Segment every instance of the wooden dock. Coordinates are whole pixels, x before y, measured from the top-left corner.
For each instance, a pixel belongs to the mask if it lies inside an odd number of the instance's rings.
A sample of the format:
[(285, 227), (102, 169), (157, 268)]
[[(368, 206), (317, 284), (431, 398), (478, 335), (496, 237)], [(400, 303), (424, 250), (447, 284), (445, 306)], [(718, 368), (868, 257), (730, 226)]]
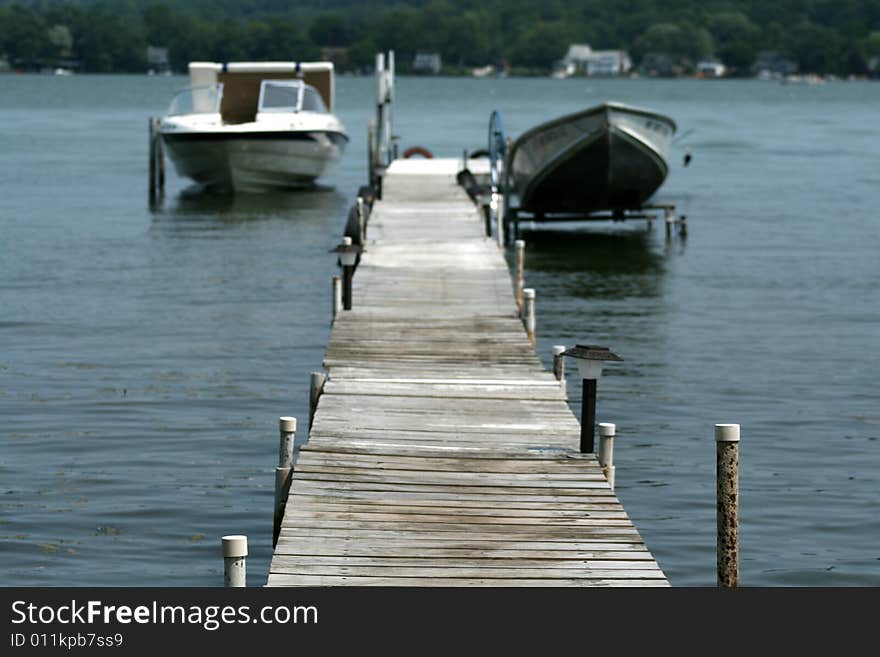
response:
[(299, 451), (279, 538), (270, 566), (268, 586), (668, 586), (666, 579), (607, 482), (594, 455), (578, 453), (579, 423), (569, 409), (561, 384), (542, 365), (531, 346), (517, 312), (510, 272), (496, 243), (485, 237), (481, 214), (454, 180), (460, 163), (454, 160), (394, 160), (383, 180), (383, 198), (372, 207), (364, 253), (354, 277), (353, 309), (337, 315), (323, 363), (328, 373), (307, 444)]

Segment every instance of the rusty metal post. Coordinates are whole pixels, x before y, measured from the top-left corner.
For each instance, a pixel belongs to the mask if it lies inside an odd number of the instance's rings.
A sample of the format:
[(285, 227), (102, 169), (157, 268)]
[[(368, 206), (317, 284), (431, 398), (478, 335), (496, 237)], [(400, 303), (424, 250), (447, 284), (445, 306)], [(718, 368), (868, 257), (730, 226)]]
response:
[(716, 452), (717, 506), (717, 576), (718, 586), (724, 588), (734, 588), (738, 586), (739, 580), (738, 510), (740, 424), (715, 424)]
[(273, 535), (273, 547), (277, 544), (291, 481), (293, 466), (293, 454), (297, 421), (292, 417), (281, 417), (279, 421), (280, 429), (279, 464), (275, 472), (275, 489)]
[(613, 451), (614, 439), (616, 432), (616, 425), (612, 423), (599, 423), (599, 451), (597, 456), (599, 464), (602, 468), (611, 489), (613, 492), (615, 485), (615, 467), (613, 463)]
[(531, 288), (527, 288), (523, 290), (524, 304), (524, 322), (528, 337), (533, 348), (536, 344), (535, 323), (535, 290)]
[(516, 300), (518, 309), (521, 315), (523, 310), (524, 265), (525, 249), (525, 242), (522, 240), (516, 240), (515, 244), (516, 256), (516, 278), (515, 282)]
[(247, 536), (241, 535), (229, 535), (221, 537), (224, 560), (224, 587), (246, 587), (246, 558), (248, 554), (247, 541)]

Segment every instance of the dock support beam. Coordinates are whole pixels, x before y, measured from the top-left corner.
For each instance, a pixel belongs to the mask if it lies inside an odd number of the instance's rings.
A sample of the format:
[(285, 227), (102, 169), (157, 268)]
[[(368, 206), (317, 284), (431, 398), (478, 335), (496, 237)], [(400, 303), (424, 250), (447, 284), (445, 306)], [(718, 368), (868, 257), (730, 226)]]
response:
[(248, 554), (247, 541), (247, 536), (241, 535), (229, 535), (221, 537), (224, 561), (224, 587), (246, 587), (246, 558)]
[(521, 315), (523, 311), (524, 268), (525, 248), (525, 243), (522, 239), (515, 242), (516, 258), (516, 277), (515, 286), (517, 307)]
[(722, 588), (737, 588), (739, 581), (738, 506), (740, 424), (715, 424), (716, 452), (717, 504), (717, 585)]
[(613, 491), (615, 487), (615, 467), (613, 463), (613, 449), (614, 439), (616, 432), (616, 425), (612, 423), (599, 423), (599, 451), (597, 456), (599, 463), (602, 468), (611, 489)]
[(273, 547), (276, 545), (280, 531), (290, 485), (293, 466), (293, 454), (297, 421), (292, 417), (282, 417), (279, 419), (280, 429), (279, 463), (275, 473), (275, 489), (273, 533)]
[(523, 290), (524, 306), (524, 322), (528, 337), (533, 348), (536, 346), (536, 331), (535, 308), (535, 290), (531, 288), (527, 288)]

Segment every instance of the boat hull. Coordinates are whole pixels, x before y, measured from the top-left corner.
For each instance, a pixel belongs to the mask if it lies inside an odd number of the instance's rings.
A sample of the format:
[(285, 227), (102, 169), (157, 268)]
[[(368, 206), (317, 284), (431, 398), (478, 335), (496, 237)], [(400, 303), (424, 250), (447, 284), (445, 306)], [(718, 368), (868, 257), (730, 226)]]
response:
[(243, 134), (192, 132), (167, 132), (162, 134), (164, 144), (177, 173), (215, 191), (246, 192), (261, 192), (273, 189), (300, 188), (314, 184), (315, 179), (330, 174), (343, 153), (347, 139), (342, 133), (325, 131), (279, 131)]
[(546, 214), (586, 214), (606, 211), (615, 212), (638, 209), (659, 189), (668, 174), (667, 155), (676, 124), (668, 117), (626, 106), (609, 103), (541, 125), (527, 132), (513, 144), (510, 159), (510, 183), (519, 199), (519, 209), (533, 213), (539, 219)]

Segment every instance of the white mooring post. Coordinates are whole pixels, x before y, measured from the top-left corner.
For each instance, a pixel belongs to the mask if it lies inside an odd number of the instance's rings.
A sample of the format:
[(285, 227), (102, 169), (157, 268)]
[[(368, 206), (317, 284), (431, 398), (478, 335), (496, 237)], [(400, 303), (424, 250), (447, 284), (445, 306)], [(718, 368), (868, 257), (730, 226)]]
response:
[(338, 275), (334, 275), (332, 278), (332, 319), (331, 324), (334, 322), (337, 316), (342, 309), (343, 304), (342, 299), (342, 278)]
[(667, 237), (671, 236), (672, 232), (672, 228), (675, 222), (675, 208), (673, 207), (667, 206), (664, 210), (665, 228)]
[(525, 242), (522, 240), (515, 240), (516, 260), (516, 281), (515, 285), (516, 295), (516, 300), (519, 311), (522, 315), (523, 309), (524, 268), (525, 248)]
[(615, 467), (613, 463), (613, 445), (616, 432), (616, 425), (612, 423), (599, 423), (599, 449), (597, 457), (612, 491), (615, 489)]
[(560, 382), (560, 386), (564, 395), (567, 395), (567, 383), (565, 378), (564, 357), (563, 353), (567, 348), (563, 345), (554, 345), (552, 349), (553, 351), (553, 372), (556, 379)]
[(740, 424), (715, 424), (716, 452), (717, 506), (717, 576), (718, 586), (724, 588), (736, 588), (739, 582), (738, 499)]
[(280, 432), (279, 462), (275, 472), (274, 519), (273, 524), (273, 548), (277, 542), (281, 526), (290, 485), (293, 466), (293, 454), (297, 422), (295, 417), (283, 417), (279, 418)]
[(363, 246), (366, 241), (366, 221), (364, 209), (364, 199), (358, 195), (356, 203), (356, 210), (359, 235), (359, 243)]
[(504, 232), (504, 224), (499, 205), (500, 196), (495, 188), (493, 188), (490, 197), (490, 202), (489, 206), (490, 210), (490, 216), (493, 216), (496, 228), (497, 241), (499, 248), (504, 249), (506, 244)]
[(247, 536), (241, 535), (229, 535), (221, 537), (224, 561), (224, 587), (246, 587), (246, 558), (248, 554)]
[(524, 302), (524, 320), (526, 331), (533, 348), (536, 344), (535, 325), (535, 290), (531, 288), (527, 288), (523, 290)]

